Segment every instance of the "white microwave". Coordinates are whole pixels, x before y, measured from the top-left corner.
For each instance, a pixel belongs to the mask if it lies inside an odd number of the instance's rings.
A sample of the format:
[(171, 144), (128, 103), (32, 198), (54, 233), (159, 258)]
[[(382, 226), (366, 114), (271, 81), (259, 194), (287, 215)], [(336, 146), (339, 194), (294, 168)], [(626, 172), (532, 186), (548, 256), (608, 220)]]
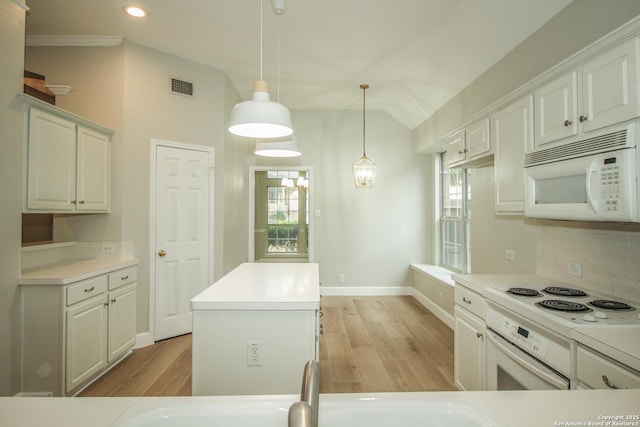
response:
[[(617, 137), (617, 147), (608, 147), (602, 144), (603, 136), (597, 137), (601, 148), (611, 150), (570, 158), (572, 150), (566, 146), (555, 147), (556, 152), (562, 151), (564, 158), (556, 160), (551, 156), (544, 158), (540, 164), (526, 166), (527, 160), (542, 159), (539, 152), (525, 158), (525, 216), (538, 218), (591, 221), (638, 222), (638, 202), (640, 198), (637, 179), (638, 154), (635, 142), (637, 122), (626, 125), (624, 137)], [(585, 140), (570, 144), (575, 145), (583, 150), (592, 142)]]

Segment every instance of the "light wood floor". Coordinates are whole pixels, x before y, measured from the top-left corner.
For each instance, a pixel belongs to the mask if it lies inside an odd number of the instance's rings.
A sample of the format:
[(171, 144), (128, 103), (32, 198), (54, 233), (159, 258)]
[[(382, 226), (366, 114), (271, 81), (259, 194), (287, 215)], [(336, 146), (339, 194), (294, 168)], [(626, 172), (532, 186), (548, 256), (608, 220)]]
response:
[[(320, 338), (321, 393), (364, 392), (428, 391), (454, 390), (453, 377), (453, 332), (435, 316), (410, 296), (369, 297), (333, 297), (323, 296), (322, 300), (323, 318), (323, 333)], [(191, 395), (191, 334), (158, 342), (153, 346), (137, 349), (127, 358), (80, 394), (80, 396), (174, 396)]]

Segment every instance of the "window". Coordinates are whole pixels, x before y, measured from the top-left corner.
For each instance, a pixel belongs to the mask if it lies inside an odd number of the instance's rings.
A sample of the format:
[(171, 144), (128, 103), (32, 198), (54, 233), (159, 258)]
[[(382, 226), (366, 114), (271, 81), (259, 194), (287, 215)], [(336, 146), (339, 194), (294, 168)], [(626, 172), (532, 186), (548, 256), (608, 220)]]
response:
[(440, 265), (455, 271), (465, 273), (469, 271), (470, 261), (470, 234), (469, 225), (471, 201), (471, 191), (469, 183), (469, 170), (465, 168), (447, 168), (445, 154), (440, 154), (440, 163), (441, 185), (440, 192), (441, 198), (440, 227)]
[(308, 200), (306, 196), (308, 180), (305, 185), (305, 177), (297, 171), (267, 171), (267, 183), (271, 182), (276, 185), (267, 185), (267, 254), (294, 254), (307, 252), (306, 239), (302, 238), (306, 233), (306, 229), (308, 222)]

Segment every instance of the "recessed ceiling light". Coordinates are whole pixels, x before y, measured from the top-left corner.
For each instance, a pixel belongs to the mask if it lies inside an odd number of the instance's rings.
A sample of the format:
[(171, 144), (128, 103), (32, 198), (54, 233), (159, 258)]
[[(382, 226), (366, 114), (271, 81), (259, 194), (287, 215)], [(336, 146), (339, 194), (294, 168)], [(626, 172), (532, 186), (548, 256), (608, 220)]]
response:
[(145, 16), (146, 12), (142, 9), (138, 7), (134, 6), (129, 6), (124, 8), (125, 12), (129, 15), (131, 16), (140, 18)]

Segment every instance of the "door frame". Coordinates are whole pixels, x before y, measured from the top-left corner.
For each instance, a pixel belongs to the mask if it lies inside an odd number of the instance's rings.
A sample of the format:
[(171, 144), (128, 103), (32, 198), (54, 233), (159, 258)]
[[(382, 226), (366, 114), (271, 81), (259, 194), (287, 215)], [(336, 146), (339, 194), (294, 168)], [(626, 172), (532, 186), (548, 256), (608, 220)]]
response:
[(308, 173), (309, 185), (308, 189), (309, 207), (308, 215), (309, 219), (307, 241), (308, 239), (308, 262), (314, 262), (314, 218), (316, 214), (314, 207), (314, 193), (313, 188), (314, 184), (313, 171), (313, 166), (249, 166), (248, 193), (248, 234), (247, 257), (248, 262), (255, 262), (255, 173), (259, 171), (279, 170), (286, 171), (305, 171)]
[(209, 196), (208, 213), (209, 224), (208, 249), (209, 253), (208, 272), (208, 282), (213, 284), (214, 272), (214, 212), (215, 178), (215, 147), (190, 144), (157, 139), (151, 139), (150, 172), (150, 188), (149, 241), (149, 331), (152, 345), (155, 341), (155, 293), (156, 282), (155, 278), (156, 264), (156, 237), (155, 233), (156, 219), (156, 192), (157, 174), (156, 165), (158, 148), (162, 147), (205, 152), (209, 154)]

